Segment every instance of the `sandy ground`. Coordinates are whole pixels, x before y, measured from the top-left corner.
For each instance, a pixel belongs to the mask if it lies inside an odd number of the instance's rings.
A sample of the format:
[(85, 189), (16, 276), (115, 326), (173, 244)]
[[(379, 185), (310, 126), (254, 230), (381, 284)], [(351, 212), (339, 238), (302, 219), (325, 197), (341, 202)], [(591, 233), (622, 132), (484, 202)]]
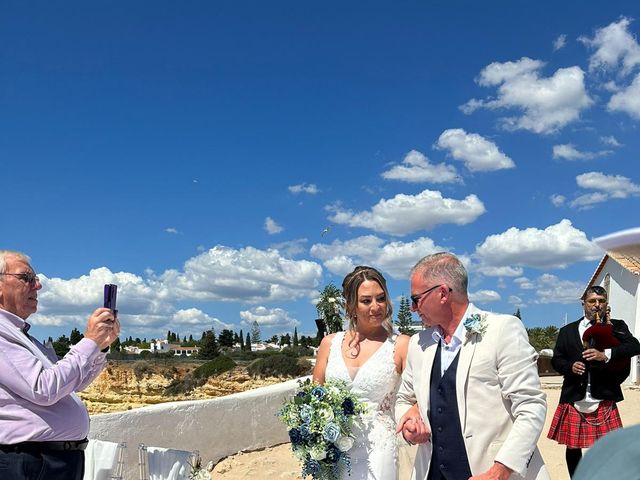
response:
[[(299, 472), (299, 466), (291, 453), (289, 443), (255, 452), (242, 452), (224, 459), (217, 464), (212, 473), (212, 479), (236, 480), (250, 478), (289, 479), (300, 479)], [(553, 480), (569, 480), (564, 461), (564, 447), (546, 438), (554, 411), (558, 403), (561, 377), (544, 377), (543, 382), (544, 391), (547, 395), (548, 409), (545, 426), (538, 445)], [(624, 426), (629, 426), (640, 423), (640, 386), (632, 386), (624, 389), (625, 400), (618, 405)], [(401, 451), (401, 463), (410, 464), (411, 451)], [(408, 479), (411, 472), (401, 466), (400, 480)]]

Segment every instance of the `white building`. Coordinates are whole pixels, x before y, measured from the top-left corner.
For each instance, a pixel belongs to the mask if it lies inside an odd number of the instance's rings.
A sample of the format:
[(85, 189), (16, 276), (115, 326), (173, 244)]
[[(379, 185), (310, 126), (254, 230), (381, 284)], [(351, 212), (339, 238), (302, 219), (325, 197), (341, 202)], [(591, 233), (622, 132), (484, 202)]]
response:
[[(636, 253), (627, 251), (623, 253), (609, 251), (600, 262), (586, 288), (596, 285), (601, 286), (608, 292), (609, 305), (611, 309), (611, 318), (624, 320), (628, 326), (631, 333), (638, 339), (640, 332), (640, 247)], [(640, 362), (637, 356), (632, 358), (630, 380), (635, 383), (640, 383)]]

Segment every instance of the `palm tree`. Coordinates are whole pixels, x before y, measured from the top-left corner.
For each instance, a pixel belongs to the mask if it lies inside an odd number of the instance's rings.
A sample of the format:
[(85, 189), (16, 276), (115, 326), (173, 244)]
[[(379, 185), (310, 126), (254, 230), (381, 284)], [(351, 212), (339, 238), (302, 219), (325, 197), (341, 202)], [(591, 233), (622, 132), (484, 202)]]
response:
[(316, 307), (319, 318), (323, 320), (326, 328), (327, 333), (334, 333), (342, 330), (342, 326), (343, 320), (342, 313), (345, 307), (345, 301), (340, 290), (332, 283), (329, 283), (323, 290), (320, 295), (320, 299), (316, 305)]

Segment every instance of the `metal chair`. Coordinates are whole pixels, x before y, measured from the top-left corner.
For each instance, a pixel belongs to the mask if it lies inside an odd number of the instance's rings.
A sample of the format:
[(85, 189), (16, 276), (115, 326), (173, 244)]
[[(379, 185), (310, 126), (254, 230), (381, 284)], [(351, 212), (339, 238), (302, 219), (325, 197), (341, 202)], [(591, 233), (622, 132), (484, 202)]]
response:
[(83, 480), (123, 480), (124, 466), (124, 450), (126, 447), (126, 442), (119, 443), (100, 440), (90, 439), (85, 452), (85, 471)]
[(198, 450), (192, 451), (188, 451), (147, 446), (140, 443), (138, 452), (139, 454), (139, 466), (140, 480), (188, 480), (193, 468), (200, 463), (200, 456)]

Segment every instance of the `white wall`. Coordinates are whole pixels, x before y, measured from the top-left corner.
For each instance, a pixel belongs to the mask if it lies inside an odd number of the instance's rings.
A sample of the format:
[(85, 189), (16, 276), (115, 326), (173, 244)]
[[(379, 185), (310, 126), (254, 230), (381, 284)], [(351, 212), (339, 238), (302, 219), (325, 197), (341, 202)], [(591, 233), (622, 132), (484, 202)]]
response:
[(275, 415), (285, 400), (293, 395), (298, 386), (296, 379), (287, 382), (214, 399), (165, 403), (124, 412), (91, 416), (91, 428), (89, 438), (128, 443), (125, 452), (125, 479), (138, 479), (138, 445), (142, 443), (149, 446), (171, 448), (190, 451), (199, 450), (204, 463), (211, 460), (216, 461), (242, 450), (254, 450), (287, 442), (288, 436), (285, 426)]

